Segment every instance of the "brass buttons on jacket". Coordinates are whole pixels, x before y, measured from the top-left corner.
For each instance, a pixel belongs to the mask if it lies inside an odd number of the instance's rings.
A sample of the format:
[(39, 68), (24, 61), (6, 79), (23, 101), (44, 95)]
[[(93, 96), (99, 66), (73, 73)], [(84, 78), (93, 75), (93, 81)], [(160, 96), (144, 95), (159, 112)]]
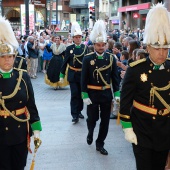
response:
[(150, 70), (147, 72), (152, 73), (152, 71)]
[(22, 103), (22, 101), (19, 101), (19, 103)]
[(21, 90), (21, 87), (19, 87), (19, 90)]
[(8, 131), (8, 127), (6, 127), (5, 130)]
[(151, 118), (154, 120), (157, 118), (154, 116)]
[(20, 125), (18, 125), (18, 128), (20, 128)]

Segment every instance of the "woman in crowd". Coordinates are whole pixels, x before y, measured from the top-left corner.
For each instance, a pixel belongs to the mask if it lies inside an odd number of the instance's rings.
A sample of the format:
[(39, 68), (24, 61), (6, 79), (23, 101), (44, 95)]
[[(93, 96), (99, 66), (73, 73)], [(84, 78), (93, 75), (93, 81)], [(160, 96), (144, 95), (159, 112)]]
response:
[(129, 48), (129, 58), (128, 62), (130, 63), (136, 60), (133, 56), (132, 53), (133, 55), (133, 50), (134, 50), (141, 47), (140, 46), (138, 42), (139, 41), (134, 40), (130, 40), (132, 41), (129, 41), (128, 50)]
[(66, 48), (65, 44), (61, 43), (61, 36), (59, 35), (55, 35), (52, 40), (53, 42), (51, 46), (49, 47), (47, 46), (48, 51), (52, 51), (53, 55), (53, 56), (50, 62), (47, 70), (47, 74), (45, 76), (45, 83), (55, 88), (56, 90), (59, 87), (63, 87), (69, 84), (67, 82), (66, 80), (64, 84), (63, 82), (62, 85), (59, 81), (59, 76), (61, 67), (63, 63), (64, 57), (65, 52)]

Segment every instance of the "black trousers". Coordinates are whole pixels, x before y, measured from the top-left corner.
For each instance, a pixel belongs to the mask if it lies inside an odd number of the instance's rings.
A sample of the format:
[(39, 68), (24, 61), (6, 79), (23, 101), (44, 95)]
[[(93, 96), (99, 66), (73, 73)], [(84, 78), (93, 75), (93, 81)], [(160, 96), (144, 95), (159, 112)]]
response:
[(108, 131), (110, 118), (111, 102), (112, 101), (105, 103), (93, 103), (87, 106), (87, 117), (88, 115), (87, 122), (87, 126), (90, 133), (93, 133), (94, 129), (96, 125), (96, 121), (99, 121), (99, 115), (101, 119), (100, 126), (98, 136), (96, 142), (96, 146), (99, 147), (103, 147), (104, 145), (104, 141), (106, 138)]
[(0, 170), (24, 170), (25, 165), (26, 167), (27, 156), (28, 154), (27, 141), (24, 142), (20, 144), (14, 145), (12, 146), (0, 145)]
[(70, 103), (71, 109), (71, 114), (73, 118), (78, 118), (79, 115), (83, 109), (83, 101), (81, 97), (81, 87), (80, 82), (69, 82), (70, 86), (71, 94), (71, 99)]
[(136, 161), (136, 164), (137, 170), (165, 170), (165, 167), (167, 158), (169, 151), (170, 150), (161, 151), (157, 151), (150, 149), (142, 147), (138, 145), (134, 145), (133, 143), (133, 149)]

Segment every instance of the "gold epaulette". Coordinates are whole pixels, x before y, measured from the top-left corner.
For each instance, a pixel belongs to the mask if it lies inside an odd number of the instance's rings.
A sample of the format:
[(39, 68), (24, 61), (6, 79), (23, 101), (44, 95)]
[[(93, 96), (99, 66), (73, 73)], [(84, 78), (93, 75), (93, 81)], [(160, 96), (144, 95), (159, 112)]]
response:
[(166, 58), (166, 60), (170, 60), (170, 58)]
[(132, 67), (133, 67), (137, 65), (146, 61), (146, 58), (144, 58), (133, 62), (129, 64), (131, 68)]
[(27, 70), (23, 69), (19, 69), (14, 67), (15, 70), (20, 71), (27, 72)]
[(96, 52), (91, 52), (85, 55), (86, 56), (87, 56), (95, 53)]

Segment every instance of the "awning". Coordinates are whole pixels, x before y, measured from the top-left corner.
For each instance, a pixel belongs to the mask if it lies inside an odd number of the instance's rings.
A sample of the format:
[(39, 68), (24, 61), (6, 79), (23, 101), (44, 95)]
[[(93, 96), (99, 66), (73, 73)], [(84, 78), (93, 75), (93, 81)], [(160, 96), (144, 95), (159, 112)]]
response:
[(118, 12), (123, 12), (132, 11), (136, 11), (146, 9), (150, 9), (150, 3), (145, 3), (141, 4), (128, 6), (126, 6), (118, 8)]

